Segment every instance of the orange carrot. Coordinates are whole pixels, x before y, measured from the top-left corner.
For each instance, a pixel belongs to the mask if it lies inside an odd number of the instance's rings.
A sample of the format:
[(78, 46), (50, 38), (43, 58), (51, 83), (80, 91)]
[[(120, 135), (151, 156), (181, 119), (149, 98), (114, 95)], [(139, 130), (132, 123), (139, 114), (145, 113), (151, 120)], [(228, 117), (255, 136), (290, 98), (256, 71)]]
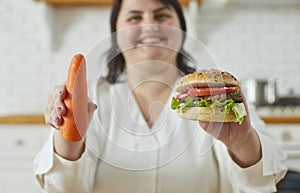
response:
[(87, 129), (88, 123), (88, 98), (87, 93), (86, 70), (86, 65), (84, 56), (80, 54), (77, 54), (73, 56), (71, 63), (69, 67), (66, 85), (67, 95), (64, 100), (67, 110), (66, 114), (63, 118), (63, 122), (60, 128), (61, 134), (63, 138), (69, 141), (74, 141), (72, 142), (80, 141), (84, 135)]

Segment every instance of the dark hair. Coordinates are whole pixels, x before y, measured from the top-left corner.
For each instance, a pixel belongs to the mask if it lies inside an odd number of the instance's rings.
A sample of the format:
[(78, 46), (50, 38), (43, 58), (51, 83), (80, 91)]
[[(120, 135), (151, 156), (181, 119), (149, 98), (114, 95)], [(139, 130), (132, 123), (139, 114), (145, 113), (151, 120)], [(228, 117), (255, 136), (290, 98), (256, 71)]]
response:
[[(117, 49), (116, 51), (117, 46), (117, 42), (116, 37), (114, 34), (112, 37), (112, 46), (108, 51), (107, 59), (108, 65), (108, 73), (106, 78), (109, 83), (116, 83), (119, 77), (125, 69), (125, 60), (122, 54)], [(186, 24), (182, 9), (180, 5), (177, 0), (161, 0), (161, 1), (165, 6), (169, 7), (170, 5), (173, 7), (177, 14), (180, 22), (181, 29), (184, 33), (183, 34), (183, 40), (182, 46), (186, 38)], [(195, 69), (187, 65), (187, 62), (191, 59), (187, 52), (183, 49), (183, 47), (181, 46), (180, 50), (177, 56), (177, 61), (178, 69), (184, 73), (185, 74), (195, 72)], [(117, 31), (116, 29), (116, 25), (119, 13), (121, 8), (122, 2), (122, 0), (114, 0), (113, 2), (110, 19), (111, 33), (115, 33)]]

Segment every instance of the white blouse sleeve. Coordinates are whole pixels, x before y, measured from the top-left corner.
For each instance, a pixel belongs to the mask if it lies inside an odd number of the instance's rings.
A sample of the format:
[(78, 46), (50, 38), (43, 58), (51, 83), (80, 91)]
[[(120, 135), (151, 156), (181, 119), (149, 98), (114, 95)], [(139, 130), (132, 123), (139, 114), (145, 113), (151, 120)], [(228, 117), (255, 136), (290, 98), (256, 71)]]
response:
[(34, 172), (38, 185), (43, 192), (52, 193), (56, 193), (60, 192), (67, 193), (74, 193), (91, 192), (93, 186), (95, 173), (97, 168), (97, 159), (87, 148), (79, 159), (75, 161), (70, 161), (63, 158), (56, 154), (53, 149), (53, 131), (51, 136), (40, 152), (36, 155), (34, 162)]
[[(276, 183), (280, 181), (285, 175), (287, 171), (287, 168), (285, 164), (286, 157), (287, 157), (275, 140), (264, 131), (265, 125), (263, 121), (259, 117), (251, 107), (249, 109), (253, 127), (255, 128), (258, 135), (260, 139), (262, 150), (262, 157), (260, 161), (254, 165), (246, 168), (242, 168), (234, 162), (231, 158), (228, 153), (225, 155), (223, 153), (228, 151), (226, 151), (226, 146), (222, 144), (218, 147), (223, 146), (217, 150), (220, 157), (221, 153), (223, 158), (222, 162), (220, 163), (226, 167), (221, 167), (224, 173), (227, 174), (223, 177), (227, 177), (232, 187), (232, 192), (237, 193), (245, 192), (246, 193), (265, 193), (276, 192)], [(224, 156), (227, 158), (224, 160)]]

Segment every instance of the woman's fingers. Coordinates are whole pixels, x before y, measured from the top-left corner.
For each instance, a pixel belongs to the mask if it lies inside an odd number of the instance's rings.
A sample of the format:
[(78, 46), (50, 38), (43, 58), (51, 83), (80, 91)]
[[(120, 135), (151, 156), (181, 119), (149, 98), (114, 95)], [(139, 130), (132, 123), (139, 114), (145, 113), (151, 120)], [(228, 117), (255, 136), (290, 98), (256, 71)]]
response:
[(222, 137), (222, 133), (221, 133), (224, 126), (225, 128), (227, 124), (228, 126), (228, 123), (218, 122), (207, 122), (199, 121), (199, 123), (200, 127), (208, 133), (210, 134), (217, 139), (221, 139)]
[(94, 112), (97, 108), (97, 105), (92, 102), (89, 101), (88, 104), (88, 112), (89, 114)]
[(209, 122), (198, 121), (201, 128), (205, 130), (206, 131), (207, 131), (209, 123)]
[(63, 84), (59, 85), (54, 87), (56, 88), (54, 88), (52, 97), (55, 102), (58, 97), (61, 101), (64, 99), (65, 99), (67, 92), (65, 85), (66, 84)]
[(92, 102), (89, 100), (88, 105), (88, 112), (89, 116), (89, 120), (90, 122), (92, 118), (95, 110), (97, 109), (97, 105)]
[(58, 127), (62, 124), (63, 120), (61, 116), (57, 115), (58, 114), (54, 111), (52, 111), (51, 114), (51, 124), (57, 128), (58, 130)]
[(62, 84), (55, 87), (52, 93), (53, 94), (49, 96), (48, 100), (44, 113), (46, 123), (57, 129), (63, 122), (63, 120), (62, 115), (63, 117), (66, 113), (66, 107), (64, 104), (63, 100), (65, 99), (67, 92), (64, 84)]
[(56, 97), (56, 100), (53, 107), (54, 107), (53, 110), (54, 111), (56, 111), (57, 115), (60, 116), (64, 116), (66, 114), (67, 110), (65, 105), (63, 101), (63, 98), (62, 100), (59, 96), (57, 99)]
[[(65, 116), (67, 112), (67, 108), (65, 104), (64, 103), (64, 99), (66, 98), (67, 92), (65, 84), (60, 84), (62, 85), (55, 86), (54, 91), (53, 89), (52, 95), (49, 96), (47, 104), (45, 108), (44, 115), (46, 123), (57, 129), (63, 124), (63, 116)], [(95, 110), (97, 109), (97, 105), (95, 104), (89, 99), (88, 106), (89, 119), (90, 121), (92, 117)]]

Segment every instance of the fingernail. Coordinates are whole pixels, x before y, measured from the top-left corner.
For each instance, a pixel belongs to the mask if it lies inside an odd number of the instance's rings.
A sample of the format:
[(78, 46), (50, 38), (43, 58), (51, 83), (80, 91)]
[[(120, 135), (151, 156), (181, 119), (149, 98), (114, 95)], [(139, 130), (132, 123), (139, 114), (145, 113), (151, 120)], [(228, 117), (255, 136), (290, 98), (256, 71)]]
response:
[(62, 107), (57, 107), (57, 111), (60, 112), (62, 111)]
[(88, 112), (91, 113), (97, 109), (97, 105), (91, 102), (89, 102), (88, 105)]
[(57, 117), (55, 117), (54, 121), (56, 122), (54, 123), (58, 123), (59, 119), (58, 115)]

